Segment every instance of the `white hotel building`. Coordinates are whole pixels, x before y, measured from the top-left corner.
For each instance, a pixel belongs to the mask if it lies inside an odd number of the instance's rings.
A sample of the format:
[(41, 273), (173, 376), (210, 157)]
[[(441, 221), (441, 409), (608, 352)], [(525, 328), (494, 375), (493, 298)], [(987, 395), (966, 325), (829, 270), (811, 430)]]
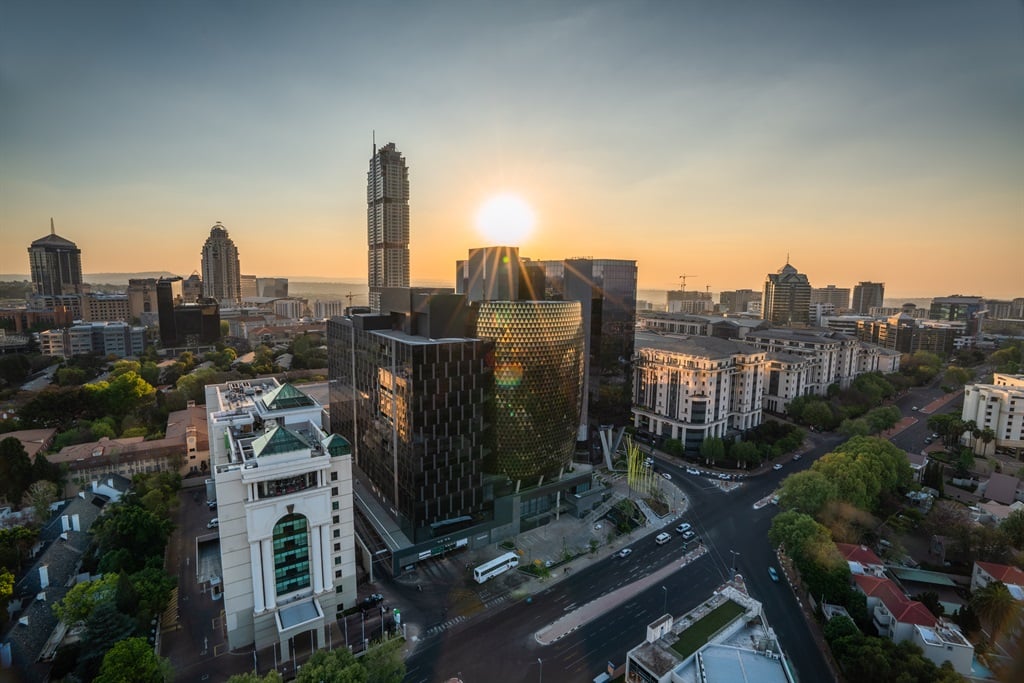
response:
[(681, 440), (688, 449), (697, 449), (706, 437), (725, 437), (729, 430), (746, 430), (760, 425), (762, 418), (762, 399), (767, 353), (748, 344), (712, 337), (676, 337), (638, 331), (636, 335), (636, 360), (634, 366), (634, 426), (647, 429), (653, 433)]
[(995, 447), (1004, 448), (1024, 448), (1024, 374), (1013, 374), (994, 373), (992, 384), (973, 384), (965, 387), (962, 420), (975, 422), (979, 429), (991, 429), (995, 434)]
[(278, 644), (280, 657), (287, 657), (294, 638), (308, 639), (313, 648), (326, 646), (325, 628), (341, 609), (356, 602), (351, 448), (345, 438), (325, 432), (322, 405), (293, 386), (269, 378), (206, 386), (211, 467), (218, 506), (220, 554), (223, 585), (225, 623), (231, 650), (255, 644), (257, 648)]

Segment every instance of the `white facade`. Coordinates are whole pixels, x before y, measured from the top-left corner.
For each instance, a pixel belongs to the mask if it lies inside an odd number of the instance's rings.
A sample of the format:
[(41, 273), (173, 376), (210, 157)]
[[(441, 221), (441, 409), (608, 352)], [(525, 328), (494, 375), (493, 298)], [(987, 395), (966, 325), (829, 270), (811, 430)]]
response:
[(317, 300), (314, 302), (313, 315), (315, 319), (323, 319), (343, 315), (346, 303), (340, 300)]
[(96, 322), (94, 323), (78, 323), (66, 329), (53, 329), (39, 333), (40, 349), (43, 354), (68, 358), (73, 356), (94, 354), (111, 355), (118, 357), (138, 356), (143, 354), (145, 342), (145, 327), (133, 327), (121, 322)]
[(729, 430), (745, 431), (761, 424), (763, 387), (766, 353), (743, 343), (710, 337), (676, 338), (640, 333), (636, 338), (637, 359), (634, 365), (634, 426), (647, 428), (653, 433), (681, 440), (689, 448), (697, 447), (707, 437), (724, 437)]
[(965, 387), (962, 420), (975, 422), (979, 429), (991, 429), (995, 434), (995, 447), (1018, 448), (1024, 447), (1024, 375), (1015, 375), (995, 373), (992, 384), (973, 384)]
[(273, 378), (207, 386), (206, 391), (211, 464), (218, 506), (220, 549), (223, 578), (225, 624), (230, 648), (280, 644), (279, 654), (287, 658), (289, 639), (311, 631), (314, 647), (326, 645), (325, 629), (340, 610), (356, 603), (356, 589), (351, 456), (346, 440), (324, 432), (321, 405), (289, 384), (279, 385)]

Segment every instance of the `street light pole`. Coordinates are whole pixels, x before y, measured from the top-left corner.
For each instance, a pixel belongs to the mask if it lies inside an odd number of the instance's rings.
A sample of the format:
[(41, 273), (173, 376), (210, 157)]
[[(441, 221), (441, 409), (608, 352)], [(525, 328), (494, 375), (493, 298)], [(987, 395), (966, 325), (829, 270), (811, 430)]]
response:
[(736, 557), (740, 555), (741, 554), (736, 551), (732, 550), (728, 551), (732, 554), (733, 562), (732, 567), (732, 571), (735, 576), (736, 573)]
[(667, 614), (667, 606), (668, 590), (666, 586), (661, 587), (664, 592), (664, 597), (663, 614)]
[(539, 683), (542, 683), (542, 659), (538, 657), (537, 661), (539, 666), (539, 677), (538, 679)]

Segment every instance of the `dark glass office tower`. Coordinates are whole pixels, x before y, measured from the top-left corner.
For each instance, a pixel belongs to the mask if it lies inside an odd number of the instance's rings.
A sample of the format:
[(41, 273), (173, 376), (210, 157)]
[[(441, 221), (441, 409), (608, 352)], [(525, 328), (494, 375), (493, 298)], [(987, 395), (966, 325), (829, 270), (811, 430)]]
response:
[(28, 249), (33, 293), (41, 295), (64, 295), (81, 293), (83, 283), (81, 261), (81, 251), (75, 243), (56, 234), (53, 222), (51, 218), (51, 233), (32, 242)]
[[(390, 304), (388, 315), (365, 314), (333, 318), (328, 324), (331, 430), (352, 442), (356, 466), (368, 477), (379, 496), (390, 505), (403, 532), (417, 543), (469, 524), (490, 520), (494, 502), (485, 496), (484, 467), (491, 440), (494, 376), (494, 342), (465, 336), (468, 320), (451, 315), (456, 295), (425, 294), (411, 297), (412, 305), (403, 313)], [(415, 330), (434, 330), (438, 339), (411, 333)], [(449, 320), (462, 329), (442, 329)], [(389, 299), (388, 291), (382, 292), (382, 303)]]
[(579, 440), (586, 440), (588, 428), (606, 424), (619, 427), (631, 424), (632, 380), (632, 366), (636, 313), (637, 267), (635, 261), (608, 259), (566, 259), (562, 279), (563, 294), (565, 301), (579, 301), (586, 335), (584, 385), (584, 400), (580, 419)]

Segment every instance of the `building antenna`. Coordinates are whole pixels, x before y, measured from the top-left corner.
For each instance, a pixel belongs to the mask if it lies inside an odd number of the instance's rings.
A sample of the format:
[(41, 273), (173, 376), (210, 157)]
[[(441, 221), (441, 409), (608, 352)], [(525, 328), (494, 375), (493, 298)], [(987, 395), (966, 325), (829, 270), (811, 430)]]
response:
[(51, 235), (55, 235), (55, 230), (54, 221), (53, 217), (51, 217)]

